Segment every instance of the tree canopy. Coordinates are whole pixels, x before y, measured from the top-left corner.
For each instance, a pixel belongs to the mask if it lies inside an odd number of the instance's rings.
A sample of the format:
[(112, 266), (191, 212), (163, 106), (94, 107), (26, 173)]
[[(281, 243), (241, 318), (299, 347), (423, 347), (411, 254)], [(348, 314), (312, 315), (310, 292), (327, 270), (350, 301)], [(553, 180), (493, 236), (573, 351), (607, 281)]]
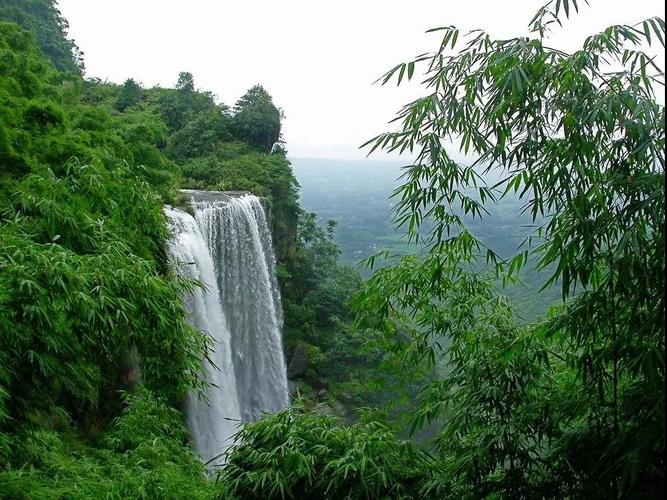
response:
[(51, 0), (4, 0), (0, 6), (0, 21), (6, 21), (15, 22), (27, 30), (32, 32), (42, 53), (47, 56), (60, 71), (69, 72), (81, 75), (84, 73), (84, 67), (83, 54), (72, 39), (67, 38), (67, 31), (69, 27), (67, 20), (62, 17), (55, 2)]
[(234, 126), (237, 133), (241, 138), (263, 151), (270, 152), (274, 144), (279, 141), (281, 128), (280, 123), (284, 113), (273, 104), (272, 98), (261, 85), (255, 85), (247, 91), (247, 93), (238, 100), (234, 107)]

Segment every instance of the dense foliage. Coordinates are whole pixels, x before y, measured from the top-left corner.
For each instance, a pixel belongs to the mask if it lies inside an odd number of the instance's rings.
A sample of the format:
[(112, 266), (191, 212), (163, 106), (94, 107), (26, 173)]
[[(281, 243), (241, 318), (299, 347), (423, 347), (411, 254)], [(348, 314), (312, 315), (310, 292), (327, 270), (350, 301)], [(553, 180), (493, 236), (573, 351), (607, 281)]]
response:
[(2, 23), (2, 118), (3, 155), (11, 168), (4, 170), (0, 230), (3, 242), (0, 259), (0, 320), (3, 349), (2, 392), (8, 400), (2, 407), (1, 416), (21, 420), (40, 409), (65, 404), (69, 410), (79, 412), (97, 408), (100, 388), (125, 351), (136, 344), (145, 358), (145, 382), (161, 386), (177, 399), (196, 379), (195, 374), (204, 339), (186, 325), (179, 296), (188, 285), (161, 274), (160, 247), (167, 235), (161, 200), (149, 183), (153, 180), (150, 170), (124, 162), (133, 159), (132, 150), (151, 149), (147, 143), (130, 143), (112, 126), (118, 122), (104, 111), (84, 106), (73, 92), (78, 81), (63, 79), (39, 56), (28, 34), (11, 25)]
[[(186, 446), (181, 414), (164, 405), (178, 405), (186, 391), (199, 388), (198, 368), (206, 347), (205, 337), (188, 325), (180, 296), (194, 285), (169, 274), (161, 249), (168, 234), (159, 193), (170, 193), (177, 179), (177, 166), (159, 153), (149, 134), (136, 134), (132, 123), (115, 116), (111, 110), (88, 105), (82, 97), (83, 81), (56, 71), (35, 45), (32, 35), (14, 24), (0, 23), (0, 151), (3, 167), (0, 177), (0, 341), (4, 347), (0, 356), (0, 493), (14, 499), (50, 496), (89, 497), (106, 490), (118, 496), (154, 496), (149, 488), (171, 488), (170, 483), (186, 481), (202, 482), (202, 468)], [(117, 446), (103, 437), (139, 432), (139, 428), (148, 425), (147, 412), (170, 419), (145, 428), (166, 442), (152, 449), (144, 439)], [(120, 398), (119, 390), (135, 386), (139, 375), (130, 358), (135, 349), (141, 358), (141, 379), (146, 391), (140, 399)], [(151, 157), (158, 159), (143, 167), (138, 162)], [(172, 440), (170, 426), (181, 428)], [(137, 411), (145, 413), (140, 418), (130, 418)]]
[(124, 410), (94, 444), (83, 442), (73, 433), (34, 428), (23, 430), (13, 438), (23, 443), (13, 458), (16, 463), (25, 463), (31, 466), (0, 471), (0, 498), (15, 499), (54, 498), (183, 498), (182, 492), (188, 491), (188, 498), (201, 499), (214, 497), (216, 489), (213, 483), (203, 480), (204, 466), (188, 445), (188, 434), (179, 412), (146, 391), (124, 395)]
[[(0, 461), (0, 492), (11, 497), (95, 497), (100, 495), (153, 497), (178, 495), (177, 491), (211, 491), (202, 469), (189, 448), (179, 409), (185, 392), (199, 388), (197, 369), (207, 346), (203, 335), (188, 326), (180, 297), (195, 285), (171, 274), (162, 249), (168, 234), (161, 205), (180, 202), (176, 187), (251, 191), (265, 198), (270, 211), (285, 295), (290, 346), (322, 326), (334, 339), (348, 333), (344, 328), (334, 328), (335, 317), (351, 319), (344, 299), (360, 285), (357, 275), (348, 270), (334, 293), (337, 301), (329, 310), (326, 284), (336, 283), (338, 252), (310, 216), (300, 211), (297, 186), (283, 147), (272, 148), (270, 142), (279, 140), (281, 113), (262, 86), (254, 86), (231, 110), (209, 93), (196, 90), (193, 75), (182, 72), (174, 89), (145, 89), (132, 78), (120, 86), (63, 73), (66, 56), (80, 57), (73, 44), (65, 38), (66, 24), (52, 2), (11, 3), (2, 5), (2, 16), (32, 30), (26, 32), (14, 23), (0, 23), (0, 283)], [(318, 349), (325, 336), (312, 334), (310, 347)], [(141, 381), (141, 394), (121, 396), (122, 390), (131, 390)], [(309, 248), (314, 237), (330, 247)], [(299, 319), (317, 317), (315, 325)], [(136, 365), (136, 353), (141, 361), (140, 373)]]
[(281, 119), (283, 115), (282, 111), (276, 108), (271, 97), (261, 85), (255, 85), (237, 102), (234, 108), (234, 114), (233, 127), (238, 135), (244, 137), (246, 141), (255, 147), (266, 152), (270, 152), (275, 144), (280, 140)]
[[(426, 247), (425, 258), (405, 260), (374, 275), (357, 301), (362, 323), (384, 328), (392, 347), (409, 364), (443, 362), (446, 376), (425, 389), (415, 416), (415, 426), (444, 419), (437, 445), (448, 461), (436, 490), (457, 496), (552, 497), (660, 497), (664, 492), (664, 357), (665, 323), (664, 107), (656, 102), (655, 88), (664, 86), (663, 70), (641, 50), (653, 40), (664, 46), (664, 22), (656, 17), (633, 26), (613, 26), (586, 39), (581, 49), (571, 54), (547, 46), (549, 29), (578, 6), (565, 0), (547, 3), (531, 21), (531, 37), (496, 41), (481, 30), (462, 36), (455, 27), (437, 28), (443, 37), (438, 50), (392, 69), (383, 80), (413, 78), (416, 67), (423, 63), (427, 95), (408, 104), (397, 116), (402, 129), (375, 137), (373, 147), (416, 152), (417, 161), (405, 169), (404, 184), (398, 189), (397, 222), (406, 226), (410, 235)], [(540, 268), (553, 267), (543, 286), (559, 286), (566, 303), (541, 322), (526, 329), (517, 329), (493, 286), (496, 275), (510, 282), (520, 268), (535, 260)], [(517, 191), (537, 228), (512, 258), (504, 260), (466, 227), (460, 213), (485, 218), (487, 206)], [(395, 318), (405, 316), (416, 325), (409, 342), (392, 335)], [(450, 141), (460, 144), (461, 151), (475, 157), (467, 166), (451, 159), (445, 146)], [(496, 185), (485, 185), (484, 176), (490, 172), (502, 177)], [(418, 234), (426, 219), (432, 223), (427, 234)], [(478, 271), (484, 260), (489, 264), (487, 273)]]
[(58, 70), (82, 75), (84, 70), (83, 55), (76, 45), (73, 40), (67, 38), (68, 23), (61, 15), (54, 2), (50, 0), (4, 0), (0, 6), (0, 21), (6, 21), (15, 22), (25, 29), (32, 32), (41, 50), (53, 63)]
[(431, 468), (429, 457), (408, 442), (397, 440), (391, 429), (370, 415), (362, 416), (362, 422), (344, 427), (336, 417), (319, 417), (303, 411), (297, 403), (294, 407), (245, 426), (237, 436), (236, 446), (230, 454), (228, 462), (219, 476), (222, 487), (220, 498), (230, 499), (335, 498), (416, 498)]
[[(173, 88), (146, 88), (131, 78), (120, 85), (81, 79), (82, 61), (52, 0), (5, 1), (0, 8), (0, 21), (0, 356), (0, 498), (95, 498), (100, 497), (203, 498), (536, 498), (661, 497), (664, 493), (664, 223), (664, 107), (656, 102), (655, 88), (664, 86), (663, 70), (643, 50), (644, 44), (664, 43), (664, 22), (656, 17), (634, 26), (615, 26), (588, 38), (573, 55), (548, 47), (549, 30), (578, 8), (573, 0), (553, 0), (532, 18), (530, 36), (499, 41), (478, 30), (464, 35), (454, 27), (437, 28), (443, 39), (438, 49), (392, 69), (382, 81), (412, 79), (422, 67), (427, 95), (408, 104), (398, 115), (399, 130), (373, 139), (372, 147), (416, 154), (397, 191), (396, 220), (422, 252), (386, 264), (365, 285), (356, 271), (340, 263), (333, 220), (324, 226), (298, 206), (298, 187), (279, 136), (283, 114), (263, 87), (253, 86), (232, 108), (217, 102), (213, 94), (197, 90), (192, 73), (181, 72)], [(428, 451), (396, 437), (395, 423), (364, 410), (352, 425), (330, 415), (333, 401), (313, 406), (312, 399), (242, 428), (214, 482), (190, 448), (180, 408), (184, 393), (201, 387), (196, 372), (208, 346), (204, 335), (189, 326), (180, 297), (195, 285), (172, 274), (162, 251), (168, 233), (161, 205), (179, 202), (178, 187), (252, 191), (265, 199), (271, 215), (283, 299), (290, 374), (321, 400), (337, 396), (348, 403), (379, 402), (399, 392), (368, 394), (383, 365), (390, 383), (408, 381), (407, 394), (421, 389), (410, 411), (412, 430), (437, 433)], [(466, 219), (488, 217), (497, 201), (517, 196), (537, 229), (512, 256), (490, 245)], [(544, 272), (544, 287), (558, 290), (564, 302), (530, 325), (523, 322), (504, 295), (522, 268), (535, 265)], [(468, 165), (453, 160), (445, 147), (453, 142), (474, 159)]]

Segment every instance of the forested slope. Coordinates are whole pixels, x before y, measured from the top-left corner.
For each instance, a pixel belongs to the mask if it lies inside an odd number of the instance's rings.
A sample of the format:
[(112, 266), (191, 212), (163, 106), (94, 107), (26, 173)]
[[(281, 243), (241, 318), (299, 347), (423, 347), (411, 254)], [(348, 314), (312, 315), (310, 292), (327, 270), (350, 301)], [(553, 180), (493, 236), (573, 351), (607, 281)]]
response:
[[(0, 491), (9, 498), (63, 496), (133, 495), (148, 484), (142, 474), (155, 474), (154, 491), (174, 481), (200, 481), (201, 467), (186, 446), (186, 433), (178, 414), (168, 408), (179, 403), (184, 392), (198, 386), (196, 372), (205, 344), (204, 337), (188, 325), (179, 295), (193, 285), (179, 281), (167, 271), (161, 249), (167, 234), (160, 193), (169, 193), (177, 181), (177, 166), (159, 153), (142, 133), (128, 140), (131, 128), (125, 120), (102, 108), (85, 103), (81, 78), (60, 73), (39, 51), (32, 35), (13, 24), (0, 24), (0, 154), (3, 162), (0, 205), (0, 341), (3, 346), (0, 362), (0, 452), (3, 464)], [(131, 397), (119, 392), (130, 387), (134, 373), (126, 368), (127, 354), (134, 345), (141, 353), (144, 390)], [(123, 429), (139, 412), (144, 427), (123, 435)], [(163, 443), (142, 452), (140, 432)], [(135, 161), (142, 156), (155, 156), (160, 161), (144, 168)], [(154, 472), (158, 464), (167, 464), (161, 472)]]
[[(314, 305), (311, 295), (327, 291), (319, 282), (323, 272), (336, 281), (336, 249), (330, 247), (326, 270), (317, 262), (321, 253), (312, 246), (328, 239), (299, 208), (297, 184), (279, 141), (281, 113), (263, 87), (255, 86), (231, 108), (217, 102), (211, 93), (197, 91), (191, 74), (180, 74), (175, 88), (143, 88), (131, 79), (120, 85), (80, 78), (82, 66), (78, 49), (66, 36), (66, 24), (51, 1), (2, 3), (0, 13), (0, 113), (0, 343), (4, 346), (0, 356), (0, 494), (10, 498), (37, 497), (160, 496), (187, 488), (195, 496), (213, 491), (203, 476), (203, 468), (190, 449), (180, 408), (185, 392), (199, 387), (197, 369), (207, 347), (206, 337), (189, 326), (180, 298), (194, 285), (175, 276), (168, 267), (163, 250), (168, 233), (162, 204), (180, 202), (178, 187), (250, 191), (265, 198), (271, 214), (285, 300), (290, 344), (349, 309), (342, 298), (330, 310), (316, 311), (318, 303), (329, 304), (327, 295)], [(308, 237), (296, 232), (300, 216), (309, 221)], [(131, 362), (134, 348), (141, 358), (141, 374)]]
[[(571, 54), (544, 45), (549, 30), (578, 11), (576, 2), (555, 0), (540, 8), (530, 23), (530, 36), (497, 41), (483, 32), (441, 28), (439, 49), (389, 70), (384, 81), (413, 79), (416, 66), (426, 66), (425, 95), (398, 111), (399, 130), (375, 137), (368, 148), (417, 152), (398, 190), (397, 218), (420, 246), (419, 251), (388, 262), (364, 284), (354, 270), (339, 264), (333, 222), (324, 227), (298, 204), (298, 187), (279, 137), (282, 112), (262, 86), (253, 87), (230, 108), (196, 87), (192, 74), (180, 72), (174, 88), (145, 88), (133, 79), (118, 84), (82, 79), (80, 57), (52, 0), (5, 1), (0, 8), (0, 350), (0, 497), (13, 498), (662, 498), (665, 492), (664, 361), (665, 322), (664, 106), (657, 101), (654, 86), (664, 86), (664, 73), (641, 49), (645, 44), (664, 43), (665, 23), (657, 17), (632, 26), (614, 26), (585, 40), (580, 50)], [(196, 374), (209, 342), (188, 324), (181, 297), (198, 284), (179, 279), (169, 267), (163, 251), (168, 232), (162, 205), (181, 203), (178, 188), (248, 189), (264, 197), (272, 217), (292, 376), (314, 398), (344, 397), (351, 407), (381, 402), (386, 394), (407, 396), (411, 430), (437, 434), (429, 448), (398, 439), (392, 421), (382, 411), (361, 409), (352, 424), (314, 412), (312, 399), (244, 426), (215, 482), (190, 448), (182, 410), (183, 395), (202, 386)], [(497, 201), (514, 192), (539, 228), (526, 248), (507, 258), (492, 249), (459, 214), (485, 218)], [(563, 302), (534, 323), (522, 324), (503, 287), (534, 262), (548, 274), (542, 286), (557, 288)], [(503, 173), (499, 186), (485, 186), (474, 166), (452, 160), (442, 137), (459, 137), (462, 149)], [(387, 370), (391, 391), (372, 393), (381, 366)], [(621, 69), (610, 73), (601, 62), (608, 58)]]

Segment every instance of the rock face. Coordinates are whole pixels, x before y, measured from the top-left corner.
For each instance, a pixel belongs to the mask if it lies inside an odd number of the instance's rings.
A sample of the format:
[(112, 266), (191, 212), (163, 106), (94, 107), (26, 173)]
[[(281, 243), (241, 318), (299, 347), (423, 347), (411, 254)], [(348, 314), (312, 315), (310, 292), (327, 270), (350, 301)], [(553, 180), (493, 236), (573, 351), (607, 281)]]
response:
[(333, 416), (341, 418), (344, 418), (346, 415), (344, 406), (337, 401), (333, 400), (334, 401), (326, 401), (318, 404), (315, 408), (315, 414), (325, 416)]
[(250, 195), (251, 193), (247, 191), (209, 191), (197, 190), (183, 189), (179, 191), (190, 201), (197, 202), (221, 202), (226, 201), (232, 198), (237, 198), (246, 195)]
[(302, 380), (288, 380), (288, 388), (291, 398), (295, 399), (300, 396), (304, 396), (306, 385)]
[(304, 346), (297, 345), (294, 349), (288, 363), (287, 374), (290, 379), (304, 376), (309, 366), (309, 360), (308, 353)]

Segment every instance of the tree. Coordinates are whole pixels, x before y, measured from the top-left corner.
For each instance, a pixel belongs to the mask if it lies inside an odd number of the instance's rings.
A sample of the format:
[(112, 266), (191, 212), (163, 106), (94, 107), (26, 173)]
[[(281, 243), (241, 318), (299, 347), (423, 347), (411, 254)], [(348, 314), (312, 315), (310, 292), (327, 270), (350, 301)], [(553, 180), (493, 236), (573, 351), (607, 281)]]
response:
[(287, 157), (288, 152), (286, 148), (285, 142), (280, 139), (276, 142), (275, 142), (271, 150), (271, 154), (274, 154), (279, 155), (283, 157)]
[(208, 110), (197, 113), (180, 128), (173, 133), (169, 140), (167, 151), (169, 155), (177, 161), (182, 162), (189, 158), (203, 157), (211, 154), (224, 142), (228, 142), (233, 139), (230, 129), (231, 119), (229, 115), (218, 106), (211, 106)]
[(54, 0), (4, 0), (0, 6), (0, 21), (9, 21), (17, 23), (24, 29), (32, 32), (41, 50), (53, 63), (58, 70), (83, 75), (84, 71), (83, 54), (73, 40), (67, 38), (68, 22), (61, 15)]
[[(0, 326), (0, 341), (5, 347), (0, 354), (0, 434), (29, 422), (50, 420), (36, 415), (60, 415), (62, 420), (85, 426), (95, 419), (112, 415), (119, 403), (118, 389), (122, 387), (117, 370), (125, 352), (135, 345), (141, 354), (145, 385), (171, 401), (180, 401), (188, 386), (201, 387), (197, 373), (206, 340), (189, 326), (180, 297), (193, 287), (166, 274), (161, 249), (169, 235), (159, 191), (170, 195), (175, 167), (149, 143), (165, 131), (146, 116), (138, 113), (117, 114), (105, 109), (86, 105), (74, 91), (78, 87), (61, 85), (62, 77), (39, 51), (30, 34), (11, 23), (0, 23), (0, 49), (7, 67), (0, 77), (0, 147), (3, 164), (21, 168), (2, 169), (0, 187)], [(146, 160), (147, 168), (133, 163), (134, 158)]]
[[(512, 469), (513, 454), (522, 443), (540, 444), (527, 455), (522, 475), (490, 488), (511, 498), (536, 489), (548, 496), (617, 496), (664, 493), (664, 409), (665, 135), (664, 107), (656, 101), (655, 90), (664, 87), (664, 70), (643, 50), (654, 43), (664, 47), (665, 23), (656, 17), (631, 26), (613, 26), (586, 39), (581, 48), (572, 54), (548, 46), (549, 31), (579, 9), (574, 1), (554, 0), (541, 7), (530, 23), (530, 36), (497, 41), (479, 29), (464, 34), (455, 27), (435, 28), (442, 38), (438, 49), (390, 69), (381, 82), (411, 80), (422, 67), (427, 95), (406, 105), (397, 115), (401, 130), (380, 135), (368, 142), (372, 149), (413, 153), (417, 158), (406, 170), (397, 196), (396, 222), (427, 250), (425, 258), (408, 258), (376, 274), (356, 301), (362, 322), (394, 332), (394, 319), (404, 317), (416, 325), (408, 344), (395, 339), (392, 346), (408, 363), (444, 361), (444, 373), (463, 373), (479, 360), (480, 338), (496, 327), (497, 279), (514, 280), (518, 271), (530, 262), (551, 271), (544, 287), (560, 286), (565, 305), (528, 331), (504, 328), (510, 346), (528, 344), (530, 359), (539, 361), (540, 370), (519, 368), (525, 349), (507, 348), (497, 352), (497, 371), (490, 366), (478, 374), (481, 379), (459, 379), (455, 387), (435, 383), (423, 394), (415, 425), (444, 419), (443, 436), (454, 437), (452, 423), (477, 419), (475, 426), (458, 429), (458, 441), (472, 443), (487, 451), (481, 462), (466, 462), (474, 473), (462, 478), (458, 459), (447, 467), (449, 485), (459, 477), (458, 487), (475, 495)], [(466, 217), (486, 217), (489, 205), (512, 193), (518, 193), (537, 228), (511, 258), (503, 259), (466, 228)], [(528, 406), (541, 417), (511, 428), (510, 415), (480, 409), (475, 402), (483, 392), (494, 393), (503, 401), (525, 386)], [(485, 427), (514, 436), (505, 446), (493, 446), (477, 432)], [(454, 159), (447, 148), (452, 142), (471, 159), (467, 164)], [(419, 234), (425, 220), (432, 224), (430, 232)], [(486, 184), (490, 176), (500, 176), (500, 183)]]
[(141, 85), (131, 78), (128, 78), (121, 87), (117, 95), (114, 105), (117, 110), (121, 112), (125, 111), (128, 108), (137, 105), (141, 100), (143, 93)]
[(194, 83), (194, 79), (192, 73), (188, 72), (180, 72), (178, 78), (176, 85), (176, 89), (186, 92), (192, 92), (195, 90)]
[[(213, 98), (212, 94), (208, 93), (194, 91), (194, 83), (191, 73), (181, 73), (175, 89), (164, 89), (156, 88), (145, 91), (149, 95), (148, 100), (154, 103), (168, 126), (172, 132), (178, 131), (182, 128), (191, 120), (215, 108), (218, 108)], [(220, 106), (218, 110), (226, 113), (225, 107)]]
[(238, 100), (234, 108), (234, 128), (238, 138), (265, 152), (270, 152), (275, 143), (280, 140), (281, 120), (283, 116), (282, 111), (273, 104), (273, 100), (269, 93), (260, 85), (255, 85), (247, 91), (245, 95)]

